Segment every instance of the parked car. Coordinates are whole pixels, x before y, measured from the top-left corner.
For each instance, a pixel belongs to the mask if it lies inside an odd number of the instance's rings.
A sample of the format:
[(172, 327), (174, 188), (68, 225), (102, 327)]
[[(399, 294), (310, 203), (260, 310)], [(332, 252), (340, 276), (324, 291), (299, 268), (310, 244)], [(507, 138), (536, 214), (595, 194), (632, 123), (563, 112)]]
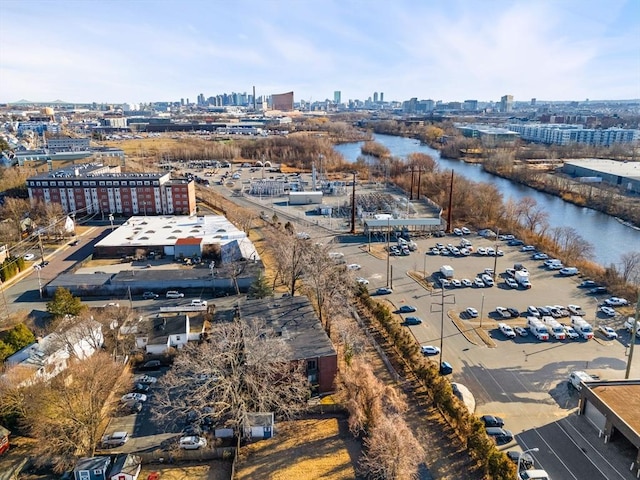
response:
[(470, 279), (464, 278), (461, 281), (462, 286), (465, 287), (471, 287), (473, 284)]
[(460, 280), (456, 279), (452, 279), (450, 282), (452, 287), (454, 287), (458, 288), (462, 286), (462, 284)]
[(157, 378), (146, 374), (135, 378), (134, 380), (138, 383), (151, 384), (155, 383), (157, 382)]
[(603, 294), (608, 293), (608, 291), (606, 287), (602, 286), (598, 286), (589, 290), (588, 293), (594, 295), (599, 294)]
[(416, 311), (417, 310), (416, 307), (415, 307), (411, 305), (403, 305), (397, 309), (396, 312), (397, 313), (411, 313)]
[(465, 311), (466, 314), (471, 318), (477, 318), (478, 316), (478, 312), (475, 308), (471, 307), (468, 307)]
[(509, 287), (513, 289), (517, 289), (519, 285), (515, 279), (511, 277), (507, 277), (505, 280), (505, 284)]
[(423, 355), (428, 356), (432, 356), (437, 355), (440, 353), (440, 349), (438, 347), (429, 345), (424, 345), (422, 346), (421, 347), (421, 351)]
[(516, 334), (512, 327), (504, 323), (499, 323), (498, 326), (499, 329), (502, 333), (504, 335), (508, 338), (515, 338)]
[(125, 444), (129, 440), (129, 436), (127, 432), (123, 431), (116, 431), (109, 435), (103, 436), (101, 442), (103, 448), (113, 447), (117, 446), (121, 446)]
[(179, 439), (179, 446), (181, 449), (190, 450), (201, 449), (199, 448), (204, 447), (208, 444), (204, 437), (196, 436), (186, 436)]
[(129, 393), (127, 394), (126, 394), (121, 397), (121, 401), (124, 403), (131, 401), (141, 402), (145, 402), (147, 399), (147, 395), (140, 393)]
[(469, 235), (471, 233), (470, 229), (469, 229), (466, 227), (462, 227), (461, 230), (464, 235)]
[(626, 299), (618, 297), (612, 297), (605, 300), (604, 303), (609, 306), (625, 306), (629, 303)]
[(616, 331), (612, 328), (608, 326), (604, 326), (602, 325), (598, 327), (598, 330), (608, 339), (614, 339), (618, 338), (618, 335)]
[(482, 256), (486, 256), (487, 255), (487, 251), (486, 248), (483, 247), (479, 247), (477, 250), (477, 254)]
[(485, 284), (481, 278), (477, 277), (474, 280), (474, 285), (479, 288), (484, 288), (485, 286)]
[(185, 294), (177, 291), (167, 291), (166, 294), (166, 298), (170, 298), (174, 299), (179, 298), (183, 298)]
[(506, 308), (501, 306), (497, 306), (495, 310), (498, 315), (502, 318), (511, 318), (511, 314)]
[(162, 363), (158, 360), (152, 360), (145, 362), (141, 367), (140, 365), (139, 370), (156, 370), (160, 369)]
[(411, 316), (410, 316), (405, 318), (404, 324), (408, 326), (413, 325), (418, 325), (422, 323), (422, 321), (419, 317)]
[(480, 419), (485, 427), (503, 427), (504, 425), (504, 421), (501, 417), (490, 415), (484, 415), (480, 417)]
[(547, 254), (540, 252), (538, 252), (534, 254), (533, 253), (532, 258), (534, 260), (546, 260), (549, 258)]
[(369, 283), (369, 281), (365, 278), (361, 277), (357, 277), (356, 280), (358, 284), (363, 285), (368, 285)]
[(536, 250), (535, 246), (531, 245), (525, 245), (527, 246), (522, 246), (520, 250), (522, 252), (532, 252)]
[(524, 245), (524, 242), (521, 240), (513, 238), (513, 239), (508, 240), (507, 245), (512, 246), (519, 246)]
[(381, 287), (376, 290), (376, 294), (378, 295), (382, 295), (389, 294), (393, 293), (392, 289), (387, 287)]
[(513, 318), (516, 318), (520, 316), (520, 313), (518, 309), (511, 307), (506, 307), (508, 312), (510, 313)]
[(149, 384), (143, 383), (136, 383), (134, 386), (134, 392), (139, 393), (145, 393), (149, 392), (150, 388)]
[(538, 317), (542, 316), (541, 315), (540, 311), (534, 306), (528, 306), (527, 310), (527, 314), (531, 316)]
[(578, 286), (578, 288), (593, 288), (598, 286), (598, 285), (595, 281), (591, 280), (583, 280)]
[(29, 261), (34, 259), (35, 258), (35, 254), (31, 253), (28, 253), (23, 256), (24, 260)]
[(520, 470), (527, 470), (533, 468), (534, 464), (533, 457), (528, 453), (524, 453), (520, 451), (512, 450), (506, 452), (507, 457), (516, 464), (520, 463)]
[(545, 470), (535, 469), (528, 470), (521, 470), (519, 473), (519, 480), (550, 480), (549, 476)]
[(616, 315), (616, 311), (611, 307), (607, 306), (605, 306), (604, 305), (600, 307), (600, 311), (606, 315), (612, 317)]
[(578, 339), (580, 335), (576, 332), (574, 328), (568, 325), (562, 324), (561, 325), (564, 329), (567, 338), (572, 339)]
[(514, 330), (518, 335), (523, 337), (528, 336), (528, 330), (525, 328), (519, 326), (515, 326), (517, 327), (514, 327)]
[(462, 236), (463, 234), (462, 230), (459, 228), (454, 228), (453, 233), (458, 236)]
[(585, 313), (579, 305), (576, 305), (570, 304), (566, 306), (571, 315), (582, 316), (586, 315), (585, 314)]
[(449, 280), (443, 278), (439, 280), (441, 281), (440, 282), (441, 288), (447, 288), (451, 286), (451, 284)]
[(513, 434), (509, 430), (505, 430), (499, 427), (487, 427), (486, 430), (487, 435), (495, 441), (499, 445), (510, 443), (513, 439)]
[(482, 274), (481, 278), (484, 284), (488, 287), (490, 287), (494, 285), (494, 283), (493, 279), (490, 275), (486, 274)]
[(346, 268), (349, 270), (359, 270), (361, 269), (361, 265), (356, 263), (352, 263), (354, 264), (348, 264)]
[(153, 292), (149, 291), (145, 292), (142, 294), (143, 299), (155, 299), (159, 298), (159, 295)]

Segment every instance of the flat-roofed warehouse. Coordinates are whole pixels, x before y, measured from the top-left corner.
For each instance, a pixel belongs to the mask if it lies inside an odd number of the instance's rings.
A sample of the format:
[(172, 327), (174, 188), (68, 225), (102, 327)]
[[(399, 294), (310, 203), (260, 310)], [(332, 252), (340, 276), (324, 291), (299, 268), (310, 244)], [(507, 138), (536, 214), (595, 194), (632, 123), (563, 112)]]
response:
[(245, 232), (239, 229), (223, 216), (217, 215), (208, 215), (204, 216), (133, 216), (94, 246), (94, 258), (117, 258), (123, 256), (137, 256), (141, 253), (146, 257), (151, 252), (177, 258), (199, 256), (203, 258), (217, 258), (224, 264), (244, 259), (258, 261), (260, 257), (255, 247)]
[(586, 183), (595, 183), (602, 182), (616, 186), (627, 192), (636, 194), (640, 193), (640, 162), (626, 162), (604, 159), (577, 159), (575, 160), (565, 161), (562, 172)]
[(640, 476), (640, 380), (612, 380), (610, 381), (594, 381), (584, 382), (585, 387), (580, 390), (580, 397), (579, 414), (584, 415), (602, 436), (604, 442), (612, 442), (621, 441), (621, 436), (636, 448), (636, 457), (631, 468)]

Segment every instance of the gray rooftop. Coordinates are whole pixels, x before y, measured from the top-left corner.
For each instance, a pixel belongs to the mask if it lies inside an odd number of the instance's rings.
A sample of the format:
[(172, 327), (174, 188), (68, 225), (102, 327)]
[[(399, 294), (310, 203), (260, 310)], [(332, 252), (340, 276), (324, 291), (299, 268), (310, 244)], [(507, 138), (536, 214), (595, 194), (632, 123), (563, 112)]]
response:
[(285, 338), (292, 351), (292, 359), (304, 359), (337, 355), (336, 351), (321, 324), (307, 296), (294, 296), (290, 297), (259, 299), (247, 300), (239, 304), (240, 318), (244, 320), (253, 319), (262, 319), (271, 327)]

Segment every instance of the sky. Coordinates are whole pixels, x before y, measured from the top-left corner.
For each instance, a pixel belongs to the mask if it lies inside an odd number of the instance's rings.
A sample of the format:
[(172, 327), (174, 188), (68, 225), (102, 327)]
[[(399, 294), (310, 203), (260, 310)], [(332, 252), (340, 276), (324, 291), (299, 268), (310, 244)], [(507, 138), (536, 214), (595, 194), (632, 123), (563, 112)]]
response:
[(498, 101), (502, 95), (512, 94), (515, 101), (608, 100), (640, 99), (640, 0), (205, 0), (157, 1), (139, 0), (1, 0), (0, 5), (0, 103), (22, 100), (111, 103), (194, 100), (200, 92), (207, 97), (229, 92), (250, 93), (255, 85), (257, 96), (293, 91), (295, 100), (318, 101), (333, 99), (334, 91), (341, 91), (341, 100), (373, 98), (373, 92), (383, 92), (385, 101), (412, 99)]

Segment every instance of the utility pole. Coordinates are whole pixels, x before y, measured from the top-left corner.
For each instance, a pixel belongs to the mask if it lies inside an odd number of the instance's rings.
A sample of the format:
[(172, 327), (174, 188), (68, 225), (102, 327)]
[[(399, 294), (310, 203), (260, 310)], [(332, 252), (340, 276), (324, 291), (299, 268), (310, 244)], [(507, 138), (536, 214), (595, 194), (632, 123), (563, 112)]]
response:
[(356, 232), (355, 221), (356, 205), (355, 201), (356, 181), (356, 176), (357, 172), (353, 170), (352, 174), (353, 174), (352, 197), (351, 221), (351, 229), (350, 233), (353, 234), (357, 233)]
[(38, 232), (38, 243), (41, 256), (41, 264), (44, 264), (44, 251), (41, 236), (41, 229), (39, 229)]
[[(445, 305), (454, 304), (456, 303), (454, 294), (445, 295), (445, 289), (441, 287), (440, 297), (440, 301), (437, 303), (432, 303), (431, 308), (432, 313), (438, 311), (433, 309), (434, 306), (439, 306), (440, 310), (441, 317), (440, 334), (440, 343), (439, 364), (439, 368), (442, 364), (443, 345), (444, 331), (444, 313)], [(453, 297), (453, 302), (445, 302), (445, 298)], [(434, 295), (438, 295), (437, 293)]]
[(625, 375), (625, 379), (629, 379), (631, 366), (636, 338), (636, 333), (639, 326), (640, 304), (640, 296), (639, 294), (636, 306), (635, 319), (632, 325), (630, 336), (630, 348), (629, 353)]
[(387, 239), (387, 255), (386, 276), (386, 286), (389, 287), (389, 280), (390, 258), (390, 217), (388, 217)]
[(449, 196), (448, 212), (447, 219), (447, 233), (451, 233), (452, 229), (452, 200), (453, 188), (454, 172), (452, 168), (451, 175), (450, 189)]
[(411, 175), (410, 192), (410, 196), (409, 200), (413, 200), (413, 195), (414, 177), (414, 165), (411, 165)]
[(417, 195), (417, 200), (421, 199), (420, 198), (420, 194), (421, 178), (422, 167), (419, 167), (418, 170), (418, 176)]

